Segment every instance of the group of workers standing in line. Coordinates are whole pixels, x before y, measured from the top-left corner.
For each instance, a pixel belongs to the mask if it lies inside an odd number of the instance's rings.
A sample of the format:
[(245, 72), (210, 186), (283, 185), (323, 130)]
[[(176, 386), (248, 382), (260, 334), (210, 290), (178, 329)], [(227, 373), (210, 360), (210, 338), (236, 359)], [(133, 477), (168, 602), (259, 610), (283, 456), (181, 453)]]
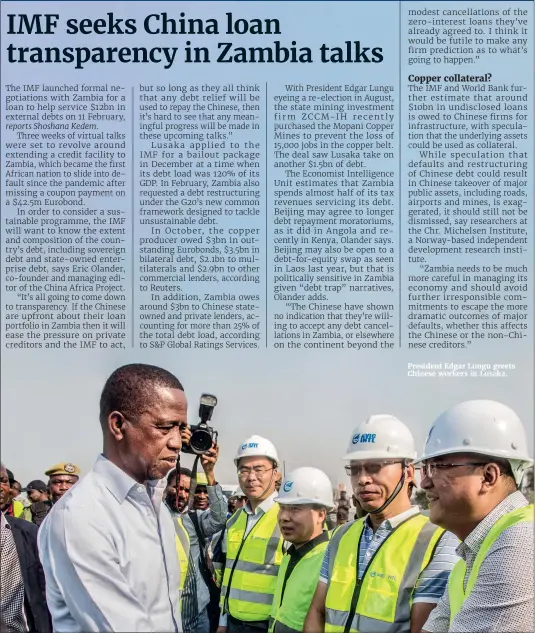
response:
[[(488, 400), (467, 401), (447, 409), (430, 427), (423, 453), (418, 457), (410, 428), (391, 415), (373, 415), (355, 427), (344, 458), (352, 489), (363, 516), (329, 531), (326, 517), (335, 507), (331, 483), (325, 472), (306, 466), (288, 473), (278, 487), (280, 459), (272, 442), (256, 435), (244, 440), (233, 458), (245, 502), (228, 518), (227, 501), (213, 473), (219, 450), (216, 444), (201, 457), (210, 507), (190, 511), (188, 502), (191, 474), (187, 469), (173, 470), (183, 443), (188, 441), (187, 402), (181, 382), (164, 369), (135, 363), (117, 369), (106, 382), (99, 405), (104, 447), (92, 471), (56, 503), (39, 530), (39, 551), (46, 577), (46, 593), (55, 631), (170, 631), (240, 633), (259, 631), (274, 633), (417, 633), (533, 631), (533, 508), (518, 489), (525, 470), (532, 465), (523, 423), (508, 406)], [(409, 502), (415, 482), (415, 467), (419, 467), (430, 507), (428, 518)], [(207, 608), (219, 592), (219, 614)], [(202, 552), (210, 538), (210, 559), (205, 559)]]
[[(526, 468), (531, 465), (524, 426), (511, 409), (494, 401), (468, 401), (452, 407), (438, 418), (429, 431), (423, 454), (418, 461), (410, 429), (391, 415), (373, 415), (353, 431), (345, 458), (354, 494), (366, 515), (329, 533), (323, 529), (326, 514), (333, 506), (332, 490), (327, 475), (314, 468), (299, 468), (285, 476), (279, 493), (273, 492), (271, 469), (277, 467), (278, 456), (271, 442), (255, 436), (242, 444), (235, 461), (248, 504), (227, 522), (227, 557), (223, 573), (220, 633), (259, 630), (281, 633), (354, 632), (379, 633), (533, 631), (533, 509), (518, 489)], [(422, 468), (422, 484), (430, 503), (430, 518), (425, 517), (410, 502), (415, 463)]]

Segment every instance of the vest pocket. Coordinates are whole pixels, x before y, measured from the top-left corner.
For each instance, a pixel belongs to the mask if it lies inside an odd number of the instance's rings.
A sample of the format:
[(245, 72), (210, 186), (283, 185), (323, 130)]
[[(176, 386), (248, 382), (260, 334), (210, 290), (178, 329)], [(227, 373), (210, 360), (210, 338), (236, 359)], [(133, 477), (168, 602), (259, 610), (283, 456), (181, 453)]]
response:
[(393, 581), (390, 581), (386, 578), (379, 578), (375, 577), (364, 583), (359, 598), (357, 610), (361, 615), (371, 618), (379, 619), (388, 622), (393, 622), (395, 617), (397, 598), (397, 587)]

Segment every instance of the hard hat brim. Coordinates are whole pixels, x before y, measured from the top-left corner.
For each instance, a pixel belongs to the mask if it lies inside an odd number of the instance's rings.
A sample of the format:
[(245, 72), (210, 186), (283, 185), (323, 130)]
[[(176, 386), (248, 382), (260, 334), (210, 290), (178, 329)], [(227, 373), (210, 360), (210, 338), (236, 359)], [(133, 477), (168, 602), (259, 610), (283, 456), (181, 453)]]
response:
[(291, 497), (283, 496), (285, 497), (278, 496), (274, 498), (274, 501), (280, 505), (315, 505), (323, 507), (328, 510), (332, 510), (335, 506), (330, 504), (328, 505), (316, 499), (312, 499), (300, 497)]
[(407, 453), (389, 453), (385, 451), (357, 451), (344, 455), (342, 459), (346, 461), (361, 461), (381, 459), (397, 459), (410, 461), (414, 461), (416, 458), (416, 454), (407, 455)]
[(253, 453), (241, 456), (234, 459), (234, 463), (236, 468), (238, 467), (240, 460), (249, 457), (263, 457), (269, 460), (274, 464), (274, 468), (277, 469), (279, 466), (279, 461), (274, 458), (268, 455), (259, 453), (257, 453), (251, 454)]
[(512, 456), (506, 453), (508, 451), (490, 451), (484, 447), (470, 446), (471, 447), (462, 446), (441, 450), (433, 451), (427, 454), (422, 455), (421, 457), (415, 460), (414, 464), (419, 466), (422, 462), (432, 458), (442, 456), (462, 453), (477, 454), (491, 458), (495, 458), (509, 460), (514, 460), (524, 462), (528, 464), (533, 464), (534, 462), (533, 458), (518, 456)]

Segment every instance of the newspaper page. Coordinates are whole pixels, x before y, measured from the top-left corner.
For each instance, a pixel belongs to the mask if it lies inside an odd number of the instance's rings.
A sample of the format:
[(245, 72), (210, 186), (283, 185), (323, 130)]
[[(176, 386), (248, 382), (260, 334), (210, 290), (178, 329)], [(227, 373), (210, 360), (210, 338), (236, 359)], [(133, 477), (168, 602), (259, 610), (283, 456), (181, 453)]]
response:
[(420, 452), (431, 424), (442, 411), (459, 402), (477, 399), (501, 401), (519, 414), (533, 442), (533, 3), (520, 1), (458, 2), (1, 2), (2, 122), (2, 458), (21, 482), (42, 478), (51, 464), (67, 459), (87, 474), (101, 448), (97, 399), (110, 372), (130, 362), (162, 366), (182, 380), (189, 402), (190, 424), (196, 424), (199, 396), (209, 391), (219, 398), (212, 424), (219, 434), (218, 480), (237, 484), (234, 455), (242, 439), (256, 433), (277, 445), (285, 470), (314, 465), (328, 474), (334, 488), (349, 489), (342, 459), (355, 424), (373, 414), (392, 414), (410, 427)]

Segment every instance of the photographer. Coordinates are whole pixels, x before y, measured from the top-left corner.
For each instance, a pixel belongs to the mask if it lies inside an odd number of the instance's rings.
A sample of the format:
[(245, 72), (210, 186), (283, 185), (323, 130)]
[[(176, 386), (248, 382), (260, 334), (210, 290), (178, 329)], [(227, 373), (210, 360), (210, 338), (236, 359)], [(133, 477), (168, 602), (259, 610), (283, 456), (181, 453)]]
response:
[[(209, 502), (209, 509), (188, 511), (192, 472), (182, 467), (177, 478), (176, 470), (171, 472), (168, 477), (168, 485), (165, 495), (166, 503), (176, 521), (182, 524), (177, 526), (177, 547), (181, 547), (183, 551), (179, 552), (179, 559), (188, 561), (185, 582), (182, 594), (182, 617), (184, 633), (209, 633), (211, 620), (217, 623), (219, 593), (212, 579), (211, 573), (206, 562), (206, 540), (223, 529), (226, 521), (227, 501), (221, 487), (216, 481), (214, 471), (219, 452), (219, 446), (214, 442), (211, 449), (199, 456), (207, 483), (206, 489)], [(188, 428), (182, 431), (182, 443), (188, 448), (192, 430)], [(186, 531), (189, 544), (184, 543), (184, 534), (178, 532), (181, 527)]]

